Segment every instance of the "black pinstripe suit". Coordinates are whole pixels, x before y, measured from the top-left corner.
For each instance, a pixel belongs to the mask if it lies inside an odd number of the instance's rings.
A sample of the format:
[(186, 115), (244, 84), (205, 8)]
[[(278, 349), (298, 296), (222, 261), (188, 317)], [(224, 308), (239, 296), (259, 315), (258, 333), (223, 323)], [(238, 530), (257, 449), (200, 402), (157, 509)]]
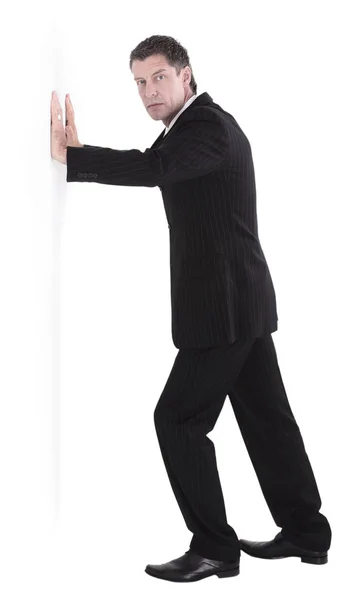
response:
[(275, 292), (268, 267), (258, 236), (255, 179), (251, 148), (247, 138), (233, 117), (212, 100), (208, 93), (203, 92), (180, 115), (165, 137), (163, 131), (151, 147), (144, 152), (137, 150), (116, 150), (85, 145), (85, 148), (67, 147), (67, 182), (84, 181), (114, 185), (160, 187), (170, 231), (171, 302), (172, 306), (172, 339), (177, 348), (202, 348), (232, 343), (237, 339), (247, 339), (278, 330)]
[[(240, 553), (237, 535), (227, 521), (213, 443), (206, 435), (213, 429), (228, 394), (263, 493), (275, 522), (289, 539), (309, 549), (320, 550), (328, 549), (331, 541), (331, 529), (326, 517), (320, 513), (321, 501), (312, 469), (284, 388), (271, 333), (278, 328), (275, 294), (267, 264), (258, 239), (255, 182), (251, 150), (248, 140), (232, 116), (215, 103), (207, 93), (202, 93), (182, 112), (165, 137), (163, 131), (150, 149), (143, 152), (136, 150), (116, 150), (87, 145), (83, 148), (67, 147), (67, 181), (90, 181), (112, 185), (157, 186), (161, 187), (170, 233), (172, 324), (173, 341), (179, 349), (171, 372), (154, 411), (154, 419), (161, 452), (171, 485), (188, 528), (194, 534), (189, 546), (204, 557), (221, 560), (236, 560)], [(235, 476), (241, 476), (234, 461)]]

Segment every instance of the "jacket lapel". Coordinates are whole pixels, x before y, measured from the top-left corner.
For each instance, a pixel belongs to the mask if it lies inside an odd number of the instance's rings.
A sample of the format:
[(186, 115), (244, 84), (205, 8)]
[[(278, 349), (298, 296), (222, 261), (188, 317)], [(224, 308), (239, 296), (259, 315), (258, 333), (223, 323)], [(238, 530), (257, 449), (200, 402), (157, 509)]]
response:
[(159, 136), (155, 141), (150, 148), (151, 149), (152, 149), (158, 145), (162, 140), (164, 136), (164, 133), (166, 128), (165, 127)]
[[(205, 105), (213, 102), (212, 97), (206, 92), (201, 93), (194, 101), (186, 110), (187, 110), (193, 106)], [(164, 137), (164, 133), (166, 128), (164, 128), (161, 133), (149, 149), (152, 149), (160, 145)], [(169, 131), (166, 137), (171, 134), (174, 128), (178, 123), (181, 118), (183, 113), (181, 113), (176, 121)]]

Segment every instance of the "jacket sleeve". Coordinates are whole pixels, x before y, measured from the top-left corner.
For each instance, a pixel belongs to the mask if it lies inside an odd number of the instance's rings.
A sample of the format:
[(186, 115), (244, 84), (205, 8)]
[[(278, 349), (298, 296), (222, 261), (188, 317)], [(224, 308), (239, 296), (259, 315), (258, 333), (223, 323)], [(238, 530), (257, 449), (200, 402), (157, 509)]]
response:
[(218, 116), (208, 109), (201, 107), (194, 107), (188, 115), (184, 115), (177, 131), (166, 135), (160, 146), (153, 149), (148, 148), (143, 152), (137, 149), (120, 150), (104, 147), (86, 145), (82, 148), (69, 146), (67, 150), (67, 182), (91, 182), (114, 185), (155, 187), (164, 185), (168, 183), (175, 183), (202, 176), (219, 167), (228, 156), (229, 150), (228, 134), (227, 127)]

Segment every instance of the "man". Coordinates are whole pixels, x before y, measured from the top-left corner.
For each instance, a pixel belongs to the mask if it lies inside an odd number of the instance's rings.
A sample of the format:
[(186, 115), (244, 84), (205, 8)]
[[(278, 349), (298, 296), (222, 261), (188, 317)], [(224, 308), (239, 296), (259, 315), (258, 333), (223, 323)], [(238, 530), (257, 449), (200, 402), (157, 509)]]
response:
[[(276, 298), (270, 274), (258, 237), (255, 178), (249, 141), (233, 117), (214, 102), (208, 92), (198, 93), (186, 50), (171, 37), (153, 36), (140, 44), (132, 53), (131, 68), (142, 101), (151, 118), (162, 121), (165, 128), (151, 147), (144, 150), (119, 150), (79, 144), (72, 105), (68, 96), (66, 102), (68, 129), (63, 130), (60, 105), (55, 95), (52, 104), (52, 157), (67, 165), (67, 182), (93, 182), (111, 185), (160, 187), (170, 233), (172, 338), (179, 351), (154, 413), (155, 424), (161, 452), (173, 491), (188, 528), (193, 534), (189, 549), (181, 557), (159, 565), (147, 565), (146, 572), (152, 576), (173, 581), (195, 581), (214, 574), (223, 577), (238, 575), (241, 549), (253, 556), (264, 558), (299, 557), (304, 563), (323, 564), (327, 562), (332, 531), (326, 517), (320, 513), (321, 501), (312, 469), (283, 385), (271, 332), (277, 331)], [(239, 540), (234, 530), (227, 522), (223, 496), (217, 469), (214, 445), (207, 435), (214, 427), (227, 395), (230, 401), (265, 498), (275, 522), (282, 529), (269, 543)]]

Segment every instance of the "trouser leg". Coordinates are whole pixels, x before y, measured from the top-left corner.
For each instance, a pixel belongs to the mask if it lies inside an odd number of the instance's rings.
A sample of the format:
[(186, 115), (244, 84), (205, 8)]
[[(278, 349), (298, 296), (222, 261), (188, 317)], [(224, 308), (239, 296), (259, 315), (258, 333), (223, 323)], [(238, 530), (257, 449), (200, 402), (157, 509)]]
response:
[(160, 448), (169, 479), (175, 496), (188, 528), (194, 534), (189, 547), (205, 557), (220, 560), (238, 560), (240, 553), (238, 538), (234, 530), (227, 522), (225, 506), (216, 461), (214, 443), (206, 436), (214, 427), (224, 403), (229, 387), (235, 380), (251, 348), (253, 340), (245, 342), (238, 341), (229, 346), (204, 349), (179, 349), (172, 369), (154, 412), (154, 419)]
[(315, 550), (327, 550), (331, 543), (331, 530), (328, 520), (320, 511), (321, 500), (314, 475), (299, 428), (289, 404), (283, 383), (271, 334), (256, 340), (234, 384), (228, 394), (251, 461), (254, 467), (264, 496), (276, 524), (281, 527), (284, 535), (298, 545)]

